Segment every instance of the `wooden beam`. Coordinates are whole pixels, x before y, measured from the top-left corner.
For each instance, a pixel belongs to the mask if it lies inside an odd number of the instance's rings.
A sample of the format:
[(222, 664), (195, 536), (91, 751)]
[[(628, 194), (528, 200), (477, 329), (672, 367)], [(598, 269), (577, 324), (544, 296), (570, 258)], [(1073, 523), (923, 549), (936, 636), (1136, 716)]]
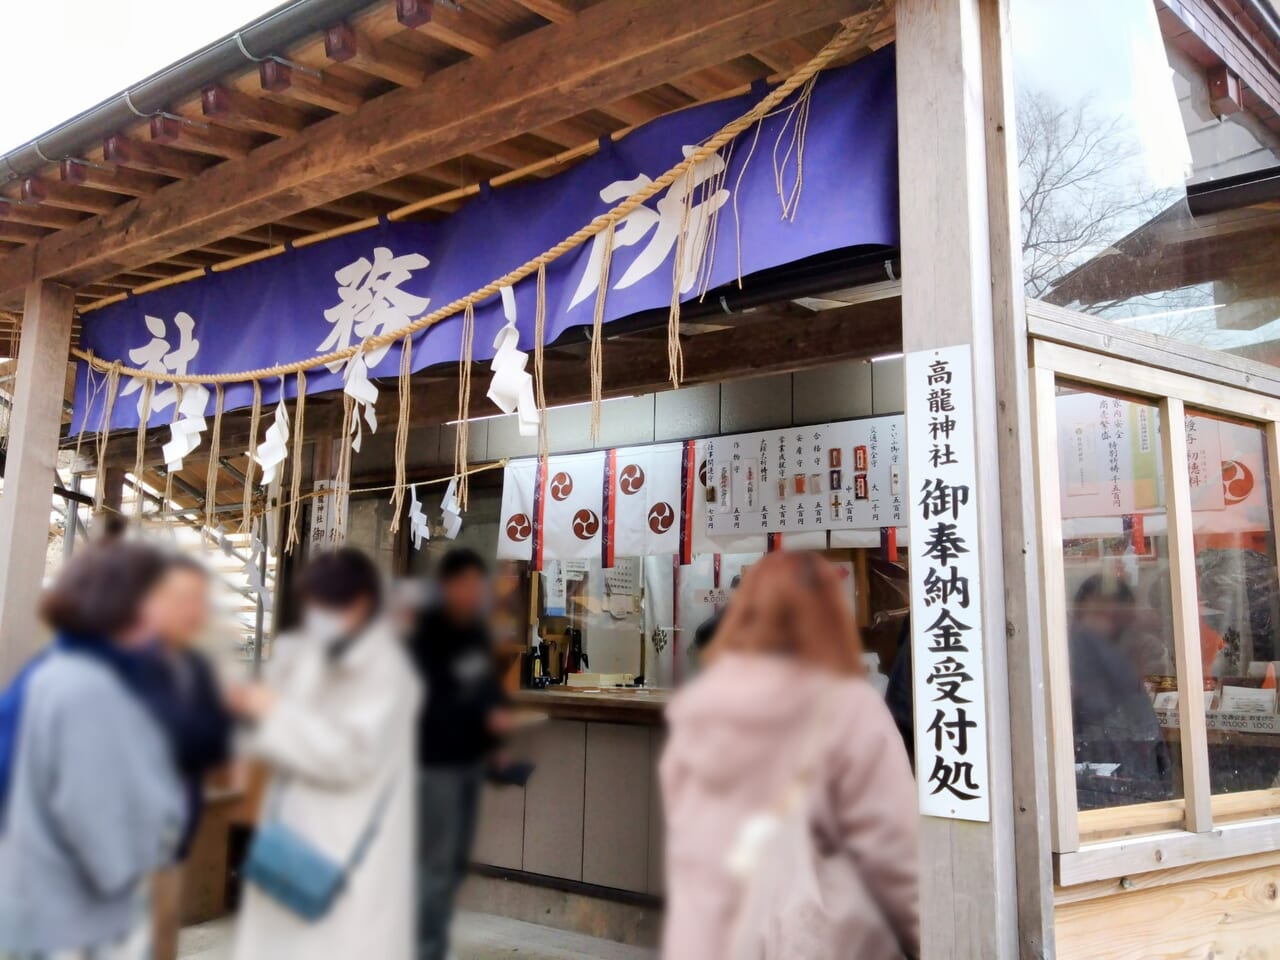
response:
[(48, 228), (56, 230), (74, 226), (84, 219), (78, 212), (74, 211), (21, 202), (12, 198), (0, 197), (0, 221)]
[(64, 159), (60, 166), (61, 179), (66, 183), (81, 185), (133, 197), (148, 196), (172, 181), (167, 177), (120, 166), (84, 162), (72, 159)]
[(425, 80), (427, 73), (425, 62), (411, 51), (387, 42), (376, 41), (359, 32), (348, 23), (340, 23), (326, 30), (324, 38), (326, 55), (335, 62), (345, 63), (364, 72), (384, 79), (401, 86), (417, 86)]
[[(1046, 681), (1042, 621), (1042, 582), (1039, 565), (1047, 550), (1055, 550), (1061, 564), (1060, 541), (1048, 549), (1039, 534), (1036, 494), (1037, 430), (1056, 448), (1057, 433), (1036, 415), (1028, 377), (1029, 359), (1023, 276), (1012, 38), (1009, 2), (981, 3), (980, 19), (991, 258), (992, 321), (998, 437), (995, 455), (1000, 465), (1002, 536), (1009, 707), (1018, 916), (1019, 957), (1054, 958), (1054, 899), (1050, 789), (1053, 782), (1046, 697), (1056, 693)], [(1051, 420), (1056, 420), (1052, 388), (1045, 402)], [(1074, 783), (1074, 749), (1066, 775)], [(1059, 578), (1059, 596), (1065, 592), (1065, 582)]]
[(1160, 429), (1166, 490), (1166, 519), (1176, 676), (1178, 681), (1178, 706), (1183, 795), (1186, 815), (1185, 830), (1206, 834), (1213, 826), (1209, 757), (1207, 740), (1194, 524), (1187, 450), (1185, 406), (1178, 396), (1159, 399)]
[(577, 15), (577, 5), (575, 0), (516, 0), (518, 5), (536, 14), (553, 23), (564, 23), (571, 22)]
[(11, 222), (3, 219), (3, 205), (0, 205), (0, 240), (23, 244), (34, 243), (49, 235), (49, 229), (27, 224)]
[(202, 90), (201, 105), (203, 115), (222, 123), (275, 136), (287, 136), (300, 132), (310, 121), (306, 113), (290, 106), (244, 93), (234, 88), (220, 85), (213, 85)]
[(259, 65), (259, 75), (262, 88), (267, 91), (342, 114), (354, 114), (364, 101), (362, 95), (351, 86), (327, 74), (313, 75), (273, 60), (266, 60)]
[(22, 194), (24, 201), (81, 212), (100, 214), (110, 212), (123, 201), (122, 197), (108, 192), (66, 183), (61, 181), (53, 181), (32, 177), (23, 181)]
[[(901, 342), (901, 299), (891, 298), (798, 315), (776, 306), (721, 318), (728, 326), (722, 331), (684, 339), (685, 385), (798, 371), (841, 361), (866, 358), (900, 349)], [(624, 395), (669, 389), (670, 383), (666, 340), (664, 336), (647, 341), (605, 339), (603, 364), (605, 395)], [(410, 410), (411, 426), (433, 425), (455, 418), (457, 409), (456, 362), (413, 374)], [(324, 402), (337, 394), (309, 397), (307, 408), (307, 435), (318, 436), (341, 425), (342, 404)], [(566, 375), (548, 381), (547, 394), (550, 405), (570, 403), (589, 398), (589, 377)], [(106, 463), (132, 469), (136, 454), (136, 437), (134, 431), (119, 431), (108, 440)], [(248, 448), (247, 410), (227, 413), (221, 442), (224, 450), (240, 450)], [(547, 351), (548, 369), (562, 363), (581, 374), (587, 371), (587, 358), (565, 358), (564, 346)], [(96, 468), (88, 442), (72, 468), (82, 473)], [(164, 463), (160, 444), (149, 444), (144, 455), (148, 464)], [(491, 412), (478, 397), (473, 404), (473, 415)], [(750, 352), (742, 350), (744, 332), (749, 329), (754, 347)], [(477, 364), (473, 376), (485, 379), (488, 364)]]
[(253, 134), (228, 128), (195, 121), (185, 122), (169, 116), (153, 116), (149, 124), (152, 142), (176, 147), (188, 151), (225, 159), (243, 158), (251, 152), (257, 141)]
[(49, 516), (56, 477), (59, 432), (62, 419), (62, 389), (50, 390), (49, 384), (65, 382), (73, 319), (74, 292), (68, 287), (48, 281), (35, 281), (27, 289), (13, 397), (3, 496), (0, 501), (0, 680), (6, 683), (16, 670), (44, 645), (46, 632), (39, 623), (34, 605), (41, 588), (49, 534)]
[(132, 139), (122, 134), (108, 136), (104, 141), (104, 156), (109, 162), (140, 171), (183, 179), (195, 177), (211, 165), (207, 158), (160, 144)]
[(45, 275), (81, 285), (136, 264), (162, 259), (431, 166), (510, 137), (513, 130), (533, 129), (644, 91), (678, 71), (713, 65), (781, 38), (801, 34), (865, 10), (866, 0), (659, 0), (637, 6), (628, 0), (606, 0), (582, 11), (573, 23), (543, 27), (508, 43), (494, 58), (465, 60), (437, 72), (418, 88), (400, 88), (365, 104), (356, 116), (331, 117), (295, 135), (261, 146), (247, 159), (219, 164), (192, 181), (179, 183), (0, 260), (0, 308), (14, 305), (14, 295), (32, 276)]
[(491, 56), (503, 43), (505, 39), (501, 33), (489, 23), (468, 10), (456, 11), (430, 0), (397, 0), (397, 17), (403, 26), (415, 29), (454, 48), (480, 58)]
[(543, 126), (532, 132), (536, 136), (559, 147), (572, 149), (593, 141), (612, 131), (601, 124), (593, 124), (580, 117), (567, 119)]
[[(476, 157), (509, 169), (519, 169), (547, 159), (554, 151), (539, 152), (512, 141), (506, 141), (489, 145), (472, 152)], [(548, 170), (548, 174), (556, 171)]]

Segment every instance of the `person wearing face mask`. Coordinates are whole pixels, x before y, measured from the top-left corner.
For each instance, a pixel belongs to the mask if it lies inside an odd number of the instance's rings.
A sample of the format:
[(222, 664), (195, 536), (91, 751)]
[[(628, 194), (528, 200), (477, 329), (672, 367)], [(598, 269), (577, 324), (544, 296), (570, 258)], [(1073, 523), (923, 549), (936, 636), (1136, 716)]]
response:
[(358, 550), (346, 548), (317, 556), (302, 571), (297, 586), (303, 613), (301, 629), (277, 640), (265, 682), (231, 691), (232, 710), (253, 724), (248, 750), (266, 762), (271, 771), (258, 831), (285, 830), (302, 845), (343, 868), (345, 875), (336, 895), (320, 916), (306, 916), (290, 898), (254, 881), (251, 853), (233, 957), (237, 960), (348, 960), (365, 957), (381, 960), (410, 960), (413, 940), (414, 728), (420, 697), (419, 683), (395, 632), (382, 614), (380, 577), (372, 562)]
[(506, 697), (496, 673), (488, 621), (490, 588), (486, 562), (474, 551), (455, 547), (443, 556), (436, 570), (437, 602), (423, 614), (411, 639), (412, 654), (427, 691), (426, 705), (419, 719), (418, 744), (420, 807), (418, 885), (418, 960), (443, 960), (447, 956), (449, 927), (455, 895), (464, 877), (471, 850), (479, 800), (488, 758), (511, 723)]

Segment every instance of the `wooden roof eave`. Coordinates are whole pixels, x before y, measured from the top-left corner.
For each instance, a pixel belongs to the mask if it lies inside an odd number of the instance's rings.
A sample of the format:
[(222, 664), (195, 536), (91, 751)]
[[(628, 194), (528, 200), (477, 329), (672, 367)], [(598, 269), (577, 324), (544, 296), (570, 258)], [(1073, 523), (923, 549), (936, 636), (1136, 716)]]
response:
[[(678, 0), (655, 0), (639, 10), (627, 0), (603, 0), (570, 18), (561, 10), (557, 20), (499, 45), (488, 56), (470, 56), (427, 76), (421, 86), (397, 88), (345, 115), (335, 115), (250, 150), (245, 157), (219, 162), (191, 178), (174, 182), (0, 256), (0, 306), (17, 307), (22, 286), (34, 275), (81, 286), (216, 243), (403, 178), (466, 153), (506, 144), (513, 131), (537, 132), (630, 97), (645, 97), (668, 80), (750, 56), (754, 50), (822, 29), (865, 8), (867, 0), (711, 0), (693, 6)], [(357, 28), (376, 36), (367, 23), (383, 23), (392, 37), (385, 7)], [(537, 16), (571, 4), (540, 0)], [(221, 137), (217, 150), (230, 152), (244, 141)], [(420, 123), (406, 129), (403, 117), (414, 116)], [(177, 109), (194, 109), (197, 101), (190, 98)]]

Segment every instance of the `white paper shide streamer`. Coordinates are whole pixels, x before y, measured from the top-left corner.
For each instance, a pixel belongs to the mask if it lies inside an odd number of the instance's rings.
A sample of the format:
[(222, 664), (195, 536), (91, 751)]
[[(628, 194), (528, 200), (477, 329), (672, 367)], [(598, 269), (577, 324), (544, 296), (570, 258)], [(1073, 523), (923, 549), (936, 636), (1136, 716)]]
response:
[(518, 348), (519, 334), (516, 324), (516, 305), (513, 289), (508, 286), (500, 289), (506, 323), (499, 331), (493, 343), (495, 353), (491, 362), (493, 376), (487, 395), (504, 413), (518, 412), (518, 428), (521, 436), (535, 436), (538, 432), (540, 414), (535, 400), (532, 375), (526, 371), (529, 355)]
[(457, 498), (457, 481), (455, 477), (449, 484), (441, 501), (442, 519), (445, 537), (449, 539), (455, 539), (460, 529), (462, 518), (462, 513)]
[(265, 548), (262, 538), (261, 523), (255, 523), (253, 527), (250, 556), (243, 565), (243, 574), (245, 578), (247, 589), (257, 595), (265, 611), (270, 611), (272, 607), (271, 594), (266, 589), (262, 578), (260, 561)]
[(379, 393), (378, 388), (370, 380), (366, 354), (362, 351), (352, 356), (347, 363), (344, 373), (344, 393), (352, 397), (354, 401), (355, 409), (350, 428), (351, 447), (356, 453), (360, 452), (363, 432), (362, 422), (367, 423), (370, 433), (375, 433), (377, 428), (376, 403)]
[(208, 388), (199, 384), (189, 384), (181, 393), (177, 417), (171, 425), (171, 438), (161, 449), (169, 472), (182, 471), (184, 458), (199, 447), (202, 433), (208, 428), (204, 414), (211, 394)]
[(410, 534), (415, 550), (420, 550), (423, 543), (430, 539), (430, 525), (417, 494), (417, 485), (412, 485), (410, 489), (411, 503), (409, 512)]
[(288, 453), (288, 443), (290, 436), (289, 417), (285, 401), (282, 378), (280, 398), (275, 410), (272, 424), (267, 431), (262, 443), (258, 445), (253, 458), (263, 472), (259, 481), (262, 486), (270, 486), (277, 478)]

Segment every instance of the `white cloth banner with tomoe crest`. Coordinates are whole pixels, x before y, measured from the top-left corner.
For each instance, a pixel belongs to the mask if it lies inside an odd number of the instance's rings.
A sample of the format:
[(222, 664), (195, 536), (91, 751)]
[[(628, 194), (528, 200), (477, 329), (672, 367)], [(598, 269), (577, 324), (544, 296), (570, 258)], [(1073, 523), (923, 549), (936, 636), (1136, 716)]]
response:
[(668, 555), (677, 553), (680, 545), (680, 515), (682, 491), (682, 443), (668, 443), (643, 447), (621, 448), (613, 452), (611, 509), (608, 513), (607, 555), (602, 559), (608, 567), (614, 557)]
[(508, 464), (505, 469), (496, 557), (501, 560), (532, 560), (533, 522), (535, 514), (535, 485), (538, 479), (538, 460), (520, 460)]
[(543, 559), (580, 560), (599, 558), (603, 524), (602, 517), (603, 492), (605, 479), (605, 450), (588, 453), (548, 458), (540, 484), (535, 484), (535, 495), (540, 502), (537, 506), (532, 538), (535, 563)]
[(905, 360), (906, 427), (909, 504), (910, 572), (916, 766), (921, 812), (926, 815), (977, 821), (989, 821), (988, 749), (978, 523), (971, 350), (967, 345), (909, 353)]

